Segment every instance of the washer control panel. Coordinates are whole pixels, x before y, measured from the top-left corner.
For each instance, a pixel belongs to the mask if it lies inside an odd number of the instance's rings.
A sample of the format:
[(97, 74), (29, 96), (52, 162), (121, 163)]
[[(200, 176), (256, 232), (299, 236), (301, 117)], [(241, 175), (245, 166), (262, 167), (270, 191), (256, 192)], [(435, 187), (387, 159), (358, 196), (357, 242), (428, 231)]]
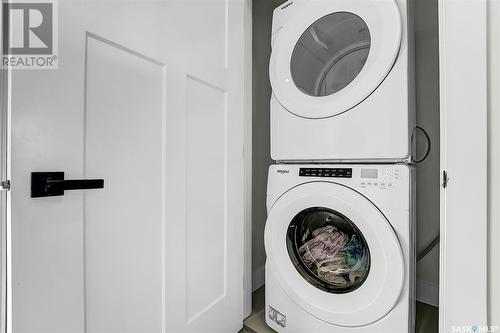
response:
[(389, 168), (361, 168), (360, 177), (360, 183), (361, 187), (366, 188), (373, 187), (383, 189), (389, 189), (393, 188), (400, 178), (400, 173), (399, 169)]
[(352, 168), (299, 168), (299, 176), (304, 177), (324, 177), (345, 178), (352, 178)]

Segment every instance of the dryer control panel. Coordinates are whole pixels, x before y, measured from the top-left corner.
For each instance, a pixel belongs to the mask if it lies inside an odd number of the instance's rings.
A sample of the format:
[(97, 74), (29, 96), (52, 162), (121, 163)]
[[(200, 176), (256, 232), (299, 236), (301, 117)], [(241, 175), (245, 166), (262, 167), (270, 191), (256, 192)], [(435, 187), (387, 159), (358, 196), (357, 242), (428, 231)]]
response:
[(285, 193), (296, 186), (308, 183), (316, 182), (335, 183), (352, 189), (369, 198), (375, 205), (389, 209), (406, 210), (410, 208), (411, 201), (409, 197), (414, 189), (414, 168), (405, 165), (357, 164), (279, 164), (270, 166), (268, 177), (267, 198), (266, 202), (268, 210)]
[(383, 189), (392, 188), (399, 179), (400, 177), (400, 172), (398, 168), (361, 168), (360, 173), (360, 177), (361, 179), (360, 184), (362, 188), (371, 187), (377, 187)]
[(299, 176), (304, 177), (324, 177), (345, 178), (352, 178), (352, 168), (299, 168)]

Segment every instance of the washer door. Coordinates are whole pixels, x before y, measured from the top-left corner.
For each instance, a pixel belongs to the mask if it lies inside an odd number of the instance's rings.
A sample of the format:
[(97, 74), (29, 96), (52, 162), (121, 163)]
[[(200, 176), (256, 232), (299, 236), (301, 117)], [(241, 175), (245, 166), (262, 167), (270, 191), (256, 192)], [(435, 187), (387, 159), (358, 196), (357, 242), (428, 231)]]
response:
[(364, 100), (375, 90), (389, 73), (398, 54), (401, 41), (402, 29), (400, 13), (395, 0), (336, 0), (332, 1), (312, 0), (298, 10), (297, 14), (289, 19), (277, 35), (271, 56), (270, 69), (270, 78), (274, 94), (285, 109), (298, 116), (306, 118), (326, 118), (345, 112)]
[(366, 198), (357, 192), (347, 187), (336, 183), (322, 182), (311, 182), (296, 187), (282, 195), (273, 206), (266, 222), (265, 241), (268, 264), (278, 276), (287, 295), (299, 306), (310, 314), (333, 325), (354, 327), (370, 324), (384, 317), (396, 304), (403, 288), (404, 280), (404, 261), (399, 242), (390, 224), (382, 213)]

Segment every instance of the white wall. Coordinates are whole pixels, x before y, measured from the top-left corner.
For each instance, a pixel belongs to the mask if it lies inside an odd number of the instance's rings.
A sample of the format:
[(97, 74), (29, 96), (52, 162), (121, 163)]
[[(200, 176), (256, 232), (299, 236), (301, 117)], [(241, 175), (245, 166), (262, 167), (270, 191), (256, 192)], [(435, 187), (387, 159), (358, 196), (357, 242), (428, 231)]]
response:
[(500, 65), (500, 1), (496, 0), (489, 0), (488, 16), (489, 24), (489, 116), (488, 122), (489, 124), (489, 194), (489, 324), (500, 326), (500, 176), (497, 171), (500, 171)]

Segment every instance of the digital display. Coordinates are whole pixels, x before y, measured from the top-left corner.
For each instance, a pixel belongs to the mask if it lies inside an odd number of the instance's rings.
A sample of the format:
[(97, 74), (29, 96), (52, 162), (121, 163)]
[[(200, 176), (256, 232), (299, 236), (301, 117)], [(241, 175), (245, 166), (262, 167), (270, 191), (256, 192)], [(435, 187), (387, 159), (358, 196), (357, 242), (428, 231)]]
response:
[(361, 169), (361, 178), (375, 179), (378, 178), (378, 169)]
[(308, 177), (326, 177), (347, 178), (352, 178), (352, 168), (300, 168), (299, 172), (299, 176)]

